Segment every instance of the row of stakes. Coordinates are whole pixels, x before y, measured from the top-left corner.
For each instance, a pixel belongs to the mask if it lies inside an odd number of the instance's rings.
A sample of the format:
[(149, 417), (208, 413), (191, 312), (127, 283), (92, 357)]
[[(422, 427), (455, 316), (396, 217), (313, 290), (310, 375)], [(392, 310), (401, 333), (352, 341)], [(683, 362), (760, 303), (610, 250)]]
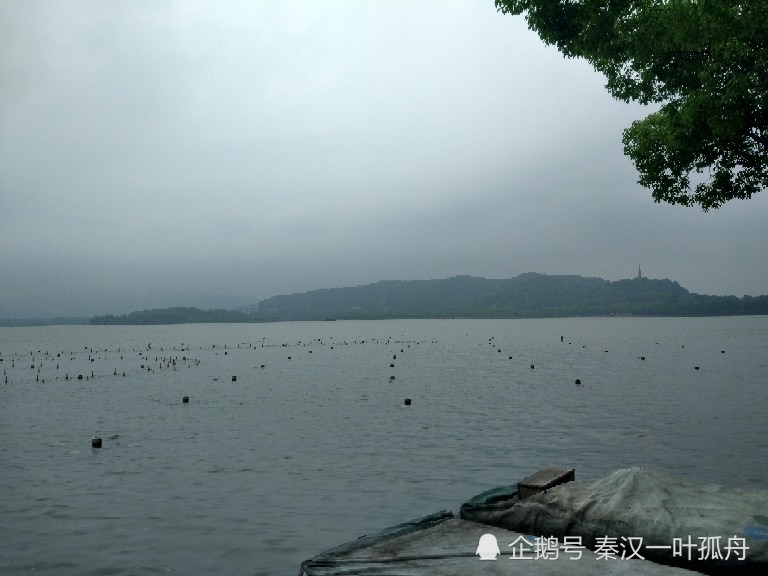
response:
[[(83, 375), (81, 374), (77, 376), (77, 380), (83, 380)], [(493, 342), (493, 337), (489, 340), (489, 344), (495, 345)], [(391, 381), (395, 380), (395, 376), (390, 376), (389, 379)], [(531, 363), (530, 368), (535, 370), (535, 365)], [(645, 356), (640, 356), (639, 359), (642, 360), (646, 360)], [(700, 367), (699, 366), (695, 366), (694, 369), (699, 371)], [(575, 383), (577, 384), (581, 384), (580, 380), (577, 379)], [(232, 381), (236, 381), (236, 376), (232, 376)], [(65, 375), (65, 380), (69, 380), (68, 374)], [(113, 375), (117, 376), (117, 371), (116, 368)], [(507, 357), (511, 360), (514, 358), (511, 355)], [(8, 382), (7, 375), (5, 378), (6, 385)], [(725, 350), (721, 350), (721, 354), (725, 354)], [(143, 369), (146, 367), (142, 363), (141, 368)], [(263, 363), (261, 366), (262, 369), (266, 367)], [(500, 347), (497, 351), (501, 353), (502, 351)], [(291, 360), (293, 358), (290, 356), (288, 356), (288, 360)], [(395, 364), (390, 364), (390, 367), (393, 368)], [(394, 354), (393, 359), (395, 359), (398, 357)], [(184, 356), (183, 361), (185, 361), (188, 359)], [(123, 377), (125, 377), (125, 372), (122, 373)], [(563, 337), (561, 335), (561, 342), (563, 341)], [(91, 376), (94, 377), (93, 370)], [(217, 348), (214, 344), (213, 349)], [(312, 353), (311, 349), (308, 353)], [(0, 358), (0, 359), (1, 362), (4, 359)], [(92, 363), (95, 359), (91, 359)], [(33, 369), (36, 366), (32, 365), (32, 366)], [(226, 351), (226, 344), (224, 348)], [(173, 363), (175, 366), (175, 359)], [(39, 375), (37, 379), (39, 382)], [(362, 341), (363, 344), (366, 341)], [(284, 343), (283, 346), (287, 346)], [(181, 350), (184, 350), (183, 346)], [(609, 352), (606, 349), (605, 352)], [(225, 350), (225, 356), (227, 353)], [(141, 352), (139, 354), (141, 357)], [(240, 347), (238, 344), (238, 348)], [(683, 348), (685, 347), (683, 344)], [(354, 342), (357, 343), (357, 341)], [(57, 367), (58, 370), (58, 364)], [(263, 343), (262, 346), (263, 348)], [(409, 346), (410, 348), (410, 343)], [(175, 351), (175, 346), (174, 349)], [(46, 354), (47, 356), (47, 351)], [(122, 355), (121, 358), (122, 360)]]

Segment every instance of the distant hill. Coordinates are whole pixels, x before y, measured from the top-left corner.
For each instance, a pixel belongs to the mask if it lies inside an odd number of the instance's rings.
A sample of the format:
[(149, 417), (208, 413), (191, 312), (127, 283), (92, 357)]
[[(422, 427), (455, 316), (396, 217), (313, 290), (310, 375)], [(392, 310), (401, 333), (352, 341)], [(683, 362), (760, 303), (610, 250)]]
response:
[(89, 321), (90, 324), (107, 325), (155, 325), (201, 323), (226, 323), (249, 322), (254, 321), (248, 315), (242, 312), (229, 310), (202, 310), (192, 307), (174, 307), (168, 308), (138, 311), (117, 316), (109, 315), (92, 317)]
[(56, 317), (52, 318), (24, 318), (0, 319), (0, 327), (23, 327), (40, 326), (63, 325), (84, 325), (89, 323), (89, 317)]
[(405, 281), (385, 281), (354, 287), (315, 290), (297, 294), (275, 296), (262, 301), (250, 312), (215, 310), (204, 311), (193, 308), (170, 308), (137, 312), (120, 316), (98, 316), (90, 319), (90, 324), (165, 324), (203, 322), (261, 322), (301, 320), (427, 318), (531, 318), (624, 315), (649, 316), (703, 316), (768, 314), (768, 296), (749, 297), (710, 296), (691, 293), (676, 282), (666, 279), (639, 278), (615, 281), (572, 275), (551, 275), (528, 273), (507, 279), (490, 279), (467, 276), (457, 276), (446, 279)]
[(733, 296), (723, 297), (692, 294), (675, 281), (642, 278), (614, 281), (571, 275), (551, 275), (527, 273), (508, 279), (490, 279), (467, 276), (458, 276), (446, 279), (417, 281), (384, 281), (356, 287), (316, 290), (299, 294), (275, 296), (261, 302), (252, 317), (259, 320), (295, 320), (405, 318), (517, 318), (615, 315), (693, 316), (757, 314), (768, 314), (768, 296), (738, 298)]

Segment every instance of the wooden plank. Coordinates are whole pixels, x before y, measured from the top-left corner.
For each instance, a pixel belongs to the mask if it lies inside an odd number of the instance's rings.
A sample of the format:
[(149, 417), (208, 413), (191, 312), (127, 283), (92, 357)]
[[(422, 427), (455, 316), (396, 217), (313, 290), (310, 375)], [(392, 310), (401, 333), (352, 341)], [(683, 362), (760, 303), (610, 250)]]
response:
[(560, 484), (575, 480), (575, 469), (562, 467), (550, 467), (541, 470), (522, 480), (518, 483), (518, 498), (524, 499)]

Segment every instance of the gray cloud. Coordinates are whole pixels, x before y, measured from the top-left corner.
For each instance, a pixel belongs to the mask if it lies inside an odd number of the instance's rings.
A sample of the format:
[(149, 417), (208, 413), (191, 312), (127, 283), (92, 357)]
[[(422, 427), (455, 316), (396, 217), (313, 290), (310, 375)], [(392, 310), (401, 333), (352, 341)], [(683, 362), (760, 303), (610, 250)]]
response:
[(611, 279), (633, 276), (639, 263), (650, 276), (674, 278), (693, 291), (717, 294), (768, 293), (768, 272), (759, 249), (766, 244), (768, 202), (762, 196), (711, 212), (654, 204), (621, 151), (621, 130), (648, 111), (610, 99), (600, 77), (584, 62), (564, 59), (525, 28), (524, 21), (496, 13), (492, 1), (420, 2), (52, 2), (12, 0), (0, 6), (0, 315), (92, 314), (174, 303), (181, 295), (218, 294), (258, 299), (281, 293), (394, 279), (412, 279), (467, 274), (504, 278), (526, 271), (593, 275)]

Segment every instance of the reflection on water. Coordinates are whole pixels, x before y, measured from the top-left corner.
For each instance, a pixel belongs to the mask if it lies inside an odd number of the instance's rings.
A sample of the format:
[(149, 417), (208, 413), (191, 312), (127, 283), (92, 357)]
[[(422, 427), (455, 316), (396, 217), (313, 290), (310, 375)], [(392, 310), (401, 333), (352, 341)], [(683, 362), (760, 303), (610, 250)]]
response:
[[(0, 329), (0, 468), (0, 573), (38, 572), (54, 574), (273, 574), (297, 572), (300, 561), (323, 549), (417, 516), (452, 508), (486, 488), (511, 483), (541, 467), (557, 463), (576, 467), (578, 478), (594, 477), (617, 468), (644, 464), (700, 481), (766, 489), (768, 391), (768, 317), (739, 318), (384, 321), (145, 327), (61, 327)], [(89, 446), (94, 435), (104, 438), (101, 450)]]

